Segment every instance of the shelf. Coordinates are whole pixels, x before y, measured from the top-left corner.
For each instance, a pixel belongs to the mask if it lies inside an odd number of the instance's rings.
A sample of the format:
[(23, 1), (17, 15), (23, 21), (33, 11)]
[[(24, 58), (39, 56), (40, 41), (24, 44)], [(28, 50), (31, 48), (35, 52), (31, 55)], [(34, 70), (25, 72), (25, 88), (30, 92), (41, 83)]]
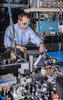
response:
[(58, 8), (27, 8), (29, 9), (24, 9), (24, 11), (29, 13), (30, 12), (58, 12), (62, 11), (63, 13), (63, 7), (62, 9)]
[[(27, 8), (29, 6), (25, 4), (14, 3), (11, 3), (11, 8), (17, 8), (15, 7), (19, 8), (23, 7), (21, 8)], [(3, 7), (8, 8), (8, 3), (0, 3), (0, 7)]]

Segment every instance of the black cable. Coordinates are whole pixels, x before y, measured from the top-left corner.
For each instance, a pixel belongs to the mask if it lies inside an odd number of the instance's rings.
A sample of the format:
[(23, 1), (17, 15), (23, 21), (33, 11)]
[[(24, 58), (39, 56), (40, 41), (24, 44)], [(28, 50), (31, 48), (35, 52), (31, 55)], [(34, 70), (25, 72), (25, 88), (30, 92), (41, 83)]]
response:
[(2, 53), (0, 57), (1, 59), (3, 55), (7, 53), (10, 49), (12, 47), (8, 48), (7, 49), (3, 54)]

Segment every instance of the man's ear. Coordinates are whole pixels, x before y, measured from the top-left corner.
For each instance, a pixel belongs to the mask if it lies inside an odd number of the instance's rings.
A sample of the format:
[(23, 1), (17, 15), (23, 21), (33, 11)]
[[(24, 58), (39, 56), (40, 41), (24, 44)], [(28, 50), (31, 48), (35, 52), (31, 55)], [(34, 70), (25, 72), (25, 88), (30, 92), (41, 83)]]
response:
[(18, 18), (18, 23), (20, 23), (20, 20)]

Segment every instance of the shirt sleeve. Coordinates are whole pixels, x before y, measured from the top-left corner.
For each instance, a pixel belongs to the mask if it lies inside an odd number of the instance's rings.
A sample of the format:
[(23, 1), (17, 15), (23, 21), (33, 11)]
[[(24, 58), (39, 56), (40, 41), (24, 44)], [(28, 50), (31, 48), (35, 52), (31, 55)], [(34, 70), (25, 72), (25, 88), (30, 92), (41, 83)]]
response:
[(40, 42), (43, 42), (37, 34), (36, 36), (36, 34), (30, 27), (30, 38), (31, 42), (38, 46), (39, 48)]
[(12, 37), (11, 33), (11, 29), (10, 26), (8, 26), (5, 32), (4, 41), (4, 45), (6, 48), (11, 46), (12, 42), (11, 36)]

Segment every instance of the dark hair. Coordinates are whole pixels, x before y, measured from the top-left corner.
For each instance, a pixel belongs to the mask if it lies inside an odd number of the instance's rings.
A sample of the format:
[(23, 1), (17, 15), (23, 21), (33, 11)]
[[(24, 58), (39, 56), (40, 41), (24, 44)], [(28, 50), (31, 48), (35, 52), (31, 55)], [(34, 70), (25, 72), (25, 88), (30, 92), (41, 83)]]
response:
[(30, 18), (29, 14), (24, 12), (18, 14), (18, 19), (20, 19), (20, 20), (25, 16), (28, 18)]

